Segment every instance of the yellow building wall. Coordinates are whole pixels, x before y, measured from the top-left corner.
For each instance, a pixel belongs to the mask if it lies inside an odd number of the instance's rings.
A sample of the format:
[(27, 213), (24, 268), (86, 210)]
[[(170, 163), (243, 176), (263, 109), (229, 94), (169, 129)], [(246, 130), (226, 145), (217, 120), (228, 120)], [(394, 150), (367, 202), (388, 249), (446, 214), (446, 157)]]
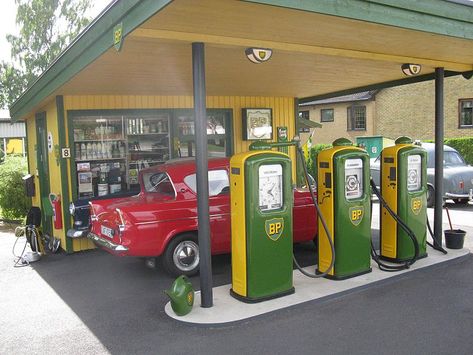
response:
[(7, 140), (7, 145), (6, 150), (7, 154), (23, 154), (23, 141), (20, 137), (20, 139), (16, 138), (11, 138)]

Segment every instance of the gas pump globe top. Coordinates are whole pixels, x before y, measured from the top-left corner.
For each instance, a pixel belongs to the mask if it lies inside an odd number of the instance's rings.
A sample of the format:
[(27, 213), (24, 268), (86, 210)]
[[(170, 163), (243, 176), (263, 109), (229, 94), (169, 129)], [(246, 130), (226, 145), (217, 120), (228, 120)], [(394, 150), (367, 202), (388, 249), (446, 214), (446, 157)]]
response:
[[(426, 257), (426, 253), (427, 189), (427, 178), (426, 169), (427, 153), (422, 147), (412, 144), (412, 140), (408, 137), (399, 137), (395, 142), (394, 146), (383, 149), (381, 156), (381, 166), (380, 170), (381, 178), (381, 194), (388, 205), (414, 233), (419, 245), (419, 257)], [(399, 228), (398, 224), (385, 208), (381, 206), (381, 218), (380, 235), (381, 257), (386, 260), (398, 262), (409, 260), (414, 256), (415, 250), (412, 241), (403, 229)]]

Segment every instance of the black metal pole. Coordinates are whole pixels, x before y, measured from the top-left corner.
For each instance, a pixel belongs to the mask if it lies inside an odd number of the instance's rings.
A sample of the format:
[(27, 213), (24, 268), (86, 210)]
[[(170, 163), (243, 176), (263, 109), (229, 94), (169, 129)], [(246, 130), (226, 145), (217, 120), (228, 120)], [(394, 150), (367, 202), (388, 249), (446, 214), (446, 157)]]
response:
[(212, 287), (213, 283), (212, 276), (210, 238), (209, 204), (208, 177), (207, 119), (206, 110), (205, 60), (205, 49), (203, 43), (192, 43), (193, 84), (194, 104), (195, 130), (196, 154), (197, 205), (198, 209), (198, 238), (200, 258), (200, 277), (201, 299), (201, 307), (208, 308), (213, 306), (213, 292)]
[(434, 183), (435, 187), (434, 220), (434, 244), (437, 248), (442, 246), (442, 226), (443, 192), (443, 162), (444, 122), (444, 68), (436, 68), (435, 71), (435, 176)]

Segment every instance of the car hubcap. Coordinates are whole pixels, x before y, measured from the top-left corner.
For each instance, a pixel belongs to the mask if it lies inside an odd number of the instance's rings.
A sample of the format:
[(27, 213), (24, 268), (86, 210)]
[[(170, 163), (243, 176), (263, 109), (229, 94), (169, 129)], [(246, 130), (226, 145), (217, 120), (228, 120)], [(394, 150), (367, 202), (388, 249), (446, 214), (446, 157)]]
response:
[(184, 271), (190, 271), (196, 268), (199, 263), (199, 251), (198, 246), (195, 242), (191, 241), (184, 241), (179, 243), (175, 249), (173, 254), (173, 258), (174, 264), (179, 270)]

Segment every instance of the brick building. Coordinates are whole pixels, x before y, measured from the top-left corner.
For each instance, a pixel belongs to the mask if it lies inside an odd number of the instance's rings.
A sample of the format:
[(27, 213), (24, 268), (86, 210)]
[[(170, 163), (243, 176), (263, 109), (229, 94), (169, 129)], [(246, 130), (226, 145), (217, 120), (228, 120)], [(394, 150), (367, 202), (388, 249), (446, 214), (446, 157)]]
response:
[[(330, 143), (338, 137), (345, 137), (355, 141), (357, 136), (365, 136), (378, 135), (393, 138), (403, 135), (422, 140), (434, 138), (434, 120), (435, 116), (434, 89), (434, 81), (428, 81), (390, 88), (377, 91), (372, 91), (311, 102), (300, 105), (300, 110), (302, 117), (309, 118), (313, 121), (322, 123), (323, 127), (317, 132), (314, 141), (318, 143)], [(460, 76), (445, 78), (444, 87), (444, 102), (445, 134), (446, 138), (473, 136), (473, 80), (468, 80)]]
[(322, 123), (322, 127), (315, 132), (314, 139), (314, 143), (332, 143), (336, 138), (345, 137), (355, 141), (357, 136), (370, 136), (375, 134), (375, 121), (374, 119), (376, 111), (375, 104), (375, 91), (368, 91), (359, 93), (305, 103), (300, 105), (300, 113), (301, 117)]
[[(434, 131), (435, 108), (434, 99), (434, 80), (425, 82), (407, 85), (381, 90), (376, 95), (376, 107), (375, 134), (391, 137), (396, 137), (402, 135), (409, 135), (418, 139), (434, 139)], [(472, 112), (473, 102), (473, 80), (467, 80), (461, 76), (445, 78), (444, 86), (444, 116), (445, 122), (444, 126), (446, 138), (473, 136)]]

